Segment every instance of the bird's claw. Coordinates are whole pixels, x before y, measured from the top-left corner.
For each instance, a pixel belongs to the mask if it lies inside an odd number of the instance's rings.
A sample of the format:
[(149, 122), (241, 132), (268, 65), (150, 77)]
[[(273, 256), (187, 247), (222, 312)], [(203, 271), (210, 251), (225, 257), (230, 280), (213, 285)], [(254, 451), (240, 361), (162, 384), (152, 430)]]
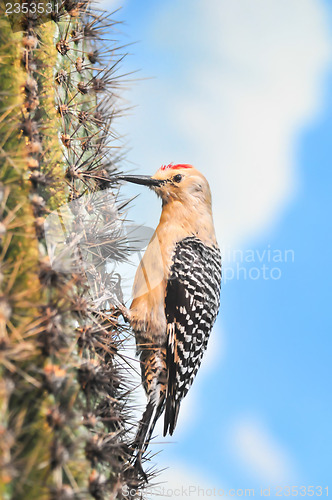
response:
[(126, 323), (129, 323), (130, 321), (130, 311), (124, 304), (120, 304), (118, 307), (118, 309), (123, 318)]

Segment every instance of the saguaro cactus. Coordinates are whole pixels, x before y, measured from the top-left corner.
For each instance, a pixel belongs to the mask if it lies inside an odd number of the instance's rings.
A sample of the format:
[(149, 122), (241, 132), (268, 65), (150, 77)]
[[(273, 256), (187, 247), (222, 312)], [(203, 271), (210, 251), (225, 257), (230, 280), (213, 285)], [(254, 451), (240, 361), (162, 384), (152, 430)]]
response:
[(129, 481), (128, 430), (131, 424), (130, 385), (126, 377), (125, 361), (118, 347), (128, 333), (119, 320), (118, 305), (121, 301), (117, 277), (108, 272), (107, 259), (124, 260), (128, 251), (128, 243), (119, 229), (126, 203), (117, 202), (110, 191), (99, 191), (115, 186), (113, 178), (119, 159), (118, 148), (112, 132), (114, 116), (120, 112), (117, 91), (120, 80), (117, 70), (121, 55), (116, 46), (104, 41), (107, 31), (111, 30), (114, 23), (108, 15), (93, 8), (88, 0), (39, 3), (45, 11), (35, 14), (32, 1), (21, 5), (20, 13), (7, 15), (2, 7), (0, 22), (0, 156), (1, 160), (0, 197), (0, 266), (0, 351), (1, 369), (0, 396), (0, 496), (6, 499), (36, 499), (123, 498), (123, 488)]

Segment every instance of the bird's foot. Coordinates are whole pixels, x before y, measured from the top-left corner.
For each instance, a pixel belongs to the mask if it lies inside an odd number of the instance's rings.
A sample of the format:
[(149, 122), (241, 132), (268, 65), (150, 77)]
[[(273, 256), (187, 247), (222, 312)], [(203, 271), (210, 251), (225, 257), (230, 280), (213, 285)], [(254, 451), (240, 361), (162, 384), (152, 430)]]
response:
[(118, 308), (120, 315), (122, 315), (123, 318), (126, 323), (129, 323), (130, 321), (130, 316), (131, 318), (130, 310), (123, 304), (119, 304), (117, 308)]

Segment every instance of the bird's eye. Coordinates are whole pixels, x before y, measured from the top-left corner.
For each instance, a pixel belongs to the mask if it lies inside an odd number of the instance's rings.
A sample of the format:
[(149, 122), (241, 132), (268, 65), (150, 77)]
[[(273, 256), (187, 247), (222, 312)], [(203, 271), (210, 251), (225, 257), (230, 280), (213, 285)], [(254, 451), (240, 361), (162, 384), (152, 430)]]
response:
[(178, 174), (176, 175), (171, 179), (175, 182), (178, 183), (182, 180), (182, 175), (180, 174)]

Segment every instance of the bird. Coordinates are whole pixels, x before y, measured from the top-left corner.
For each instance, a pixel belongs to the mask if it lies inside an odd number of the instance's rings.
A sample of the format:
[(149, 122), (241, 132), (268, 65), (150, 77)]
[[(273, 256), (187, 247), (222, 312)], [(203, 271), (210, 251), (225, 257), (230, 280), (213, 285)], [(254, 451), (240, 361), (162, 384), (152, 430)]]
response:
[(161, 198), (162, 210), (159, 223), (137, 268), (132, 293), (133, 298), (128, 313), (128, 319), (136, 337), (136, 346), (141, 365), (142, 381), (147, 397), (147, 404), (138, 428), (133, 446), (137, 451), (135, 464), (139, 472), (147, 479), (142, 467), (142, 457), (147, 448), (157, 421), (164, 411), (164, 424), (163, 435), (172, 435), (177, 423), (181, 402), (188, 392), (200, 366), (209, 338), (210, 333), (219, 311), (222, 272), (221, 253), (216, 239), (212, 213), (210, 186), (204, 175), (190, 164), (169, 164), (161, 166), (153, 176), (133, 175), (120, 175), (119, 180), (147, 186)]

